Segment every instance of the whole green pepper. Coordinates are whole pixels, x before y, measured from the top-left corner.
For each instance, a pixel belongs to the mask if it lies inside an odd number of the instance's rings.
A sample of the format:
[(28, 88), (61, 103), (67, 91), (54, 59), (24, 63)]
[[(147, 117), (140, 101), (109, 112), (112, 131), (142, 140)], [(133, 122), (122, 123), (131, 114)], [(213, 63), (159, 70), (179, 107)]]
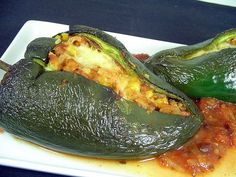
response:
[(224, 32), (218, 35), (214, 38), (197, 44), (169, 49), (158, 52), (149, 58), (144, 64), (157, 75), (161, 77), (166, 80), (192, 98), (211, 97), (217, 98), (226, 101), (232, 102), (236, 103), (236, 29), (232, 29)]
[[(40, 145), (59, 151), (87, 156), (115, 159), (135, 159), (146, 158), (154, 156), (180, 146), (196, 133), (202, 122), (202, 117), (194, 103), (185, 95), (147, 69), (144, 65), (134, 58), (120, 42), (111, 36), (97, 29), (84, 26), (72, 26), (69, 32), (56, 35), (54, 38), (39, 38), (30, 43), (25, 54), (25, 59), (21, 60), (11, 67), (3, 79), (0, 86), (0, 126), (9, 132), (17, 136)], [(75, 36), (78, 35), (89, 41), (89, 45), (95, 46), (99, 48), (99, 53), (106, 54), (127, 72), (139, 77), (142, 81), (151, 87), (157, 92), (166, 95), (170, 98), (184, 104), (190, 114), (187, 116), (163, 113), (156, 111), (149, 112), (134, 102), (121, 97), (110, 88), (102, 85), (77, 74), (71, 72), (56, 70), (49, 62), (48, 54), (63, 42), (65, 36)]]

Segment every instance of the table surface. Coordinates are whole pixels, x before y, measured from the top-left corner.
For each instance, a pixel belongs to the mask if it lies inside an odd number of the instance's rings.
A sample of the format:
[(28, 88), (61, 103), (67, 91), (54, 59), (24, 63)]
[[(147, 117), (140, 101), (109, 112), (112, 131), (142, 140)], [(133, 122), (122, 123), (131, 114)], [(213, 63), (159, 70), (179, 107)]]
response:
[[(0, 56), (2, 55), (24, 23), (29, 20), (37, 20), (53, 22), (65, 24), (82, 24), (102, 29), (103, 30), (161, 40), (185, 44), (193, 44), (210, 38), (218, 33), (228, 29), (236, 27), (236, 8), (234, 7), (206, 3), (193, 0), (128, 0), (119, 0), (115, 1), (105, 0), (56, 0), (52, 1), (40, 0), (30, 1), (32, 0), (19, 0), (17, 1), (9, 0), (7, 1), (1, 1), (0, 6)], [(39, 172), (8, 167), (0, 165), (0, 176), (9, 177), (7, 176), (28, 177), (55, 177), (60, 175)]]

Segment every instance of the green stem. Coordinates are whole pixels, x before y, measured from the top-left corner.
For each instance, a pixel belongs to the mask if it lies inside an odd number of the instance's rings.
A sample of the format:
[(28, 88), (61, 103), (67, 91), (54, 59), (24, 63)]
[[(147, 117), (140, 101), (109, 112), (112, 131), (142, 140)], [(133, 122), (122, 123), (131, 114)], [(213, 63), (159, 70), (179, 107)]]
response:
[(1, 60), (0, 61), (0, 69), (4, 70), (4, 71), (8, 72), (9, 69), (11, 65), (10, 65), (7, 63)]

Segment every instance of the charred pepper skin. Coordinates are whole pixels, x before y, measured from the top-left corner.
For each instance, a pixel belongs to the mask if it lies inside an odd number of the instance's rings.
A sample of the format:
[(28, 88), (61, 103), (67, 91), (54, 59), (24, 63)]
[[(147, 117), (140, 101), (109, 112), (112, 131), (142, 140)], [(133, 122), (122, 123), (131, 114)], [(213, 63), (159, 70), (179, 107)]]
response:
[[(236, 103), (236, 33), (236, 29), (231, 29), (219, 34), (215, 38), (196, 44), (188, 46), (183, 46), (175, 48), (165, 50), (158, 52), (149, 58), (144, 64), (157, 75), (161, 77), (182, 91), (187, 95), (193, 98), (212, 97), (225, 101)], [(229, 41), (234, 42), (231, 46)]]
[[(111, 159), (140, 159), (152, 157), (178, 147), (184, 143), (197, 132), (202, 122), (202, 116), (195, 105), (187, 96), (156, 76), (130, 54), (121, 43), (109, 35), (99, 30), (84, 26), (75, 26), (69, 32), (69, 34), (85, 33), (96, 36), (106, 42), (110, 45), (116, 47), (122, 54), (129, 66), (139, 75), (141, 79), (156, 86), (161, 88), (166, 93), (182, 100), (186, 104), (191, 115), (186, 117), (176, 115), (166, 114), (155, 111), (149, 113), (144, 109), (132, 102), (119, 97), (113, 90), (77, 74), (61, 71), (45, 71), (43, 66), (39, 63), (34, 61), (33, 57), (43, 56), (50, 51), (42, 50), (38, 53), (29, 49), (35, 47), (30, 44), (26, 54), (29, 59), (24, 59), (13, 65), (9, 71), (4, 77), (1, 83), (0, 90), (0, 126), (9, 132), (24, 139), (57, 151), (92, 157), (97, 157)], [(49, 46), (41, 45), (45, 48), (51, 50)]]

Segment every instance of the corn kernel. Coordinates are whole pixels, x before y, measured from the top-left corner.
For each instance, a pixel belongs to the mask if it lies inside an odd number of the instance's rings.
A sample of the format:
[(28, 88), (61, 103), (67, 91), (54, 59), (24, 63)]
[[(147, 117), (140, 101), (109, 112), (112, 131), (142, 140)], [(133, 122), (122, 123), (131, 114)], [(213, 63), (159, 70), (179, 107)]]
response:
[(152, 90), (150, 90), (146, 91), (145, 95), (146, 93), (146, 98), (151, 98), (154, 94)]
[(73, 46), (74, 45), (70, 45), (67, 47), (67, 51), (70, 56), (74, 56), (74, 58), (77, 54), (77, 47)]
[(61, 36), (61, 40), (63, 41), (67, 41), (69, 37), (68, 33), (62, 33)]

